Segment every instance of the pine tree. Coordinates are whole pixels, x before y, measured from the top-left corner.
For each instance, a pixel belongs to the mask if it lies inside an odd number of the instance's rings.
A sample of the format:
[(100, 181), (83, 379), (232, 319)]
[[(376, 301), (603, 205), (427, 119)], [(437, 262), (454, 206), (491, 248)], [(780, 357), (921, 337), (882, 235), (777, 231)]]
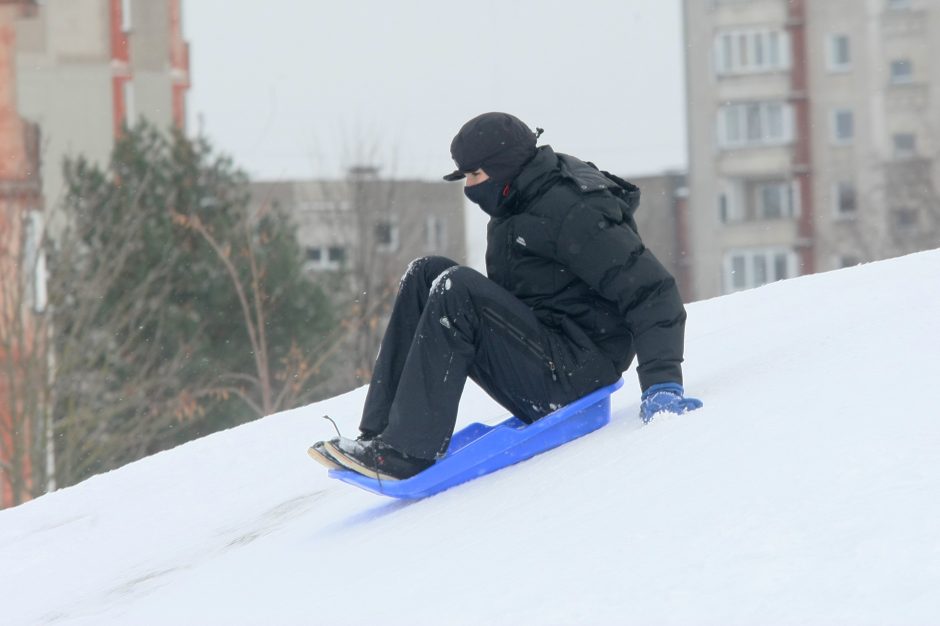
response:
[(193, 438), (312, 400), (323, 374), (319, 356), (336, 326), (331, 305), (323, 290), (303, 274), (302, 258), (289, 217), (273, 207), (259, 214), (250, 211), (247, 178), (227, 157), (215, 153), (206, 138), (190, 139), (176, 131), (164, 134), (144, 123), (128, 130), (117, 144), (106, 170), (80, 158), (65, 163), (67, 187), (62, 225), (49, 251), (49, 291), (54, 323), (55, 365), (53, 379), (57, 482), (65, 485)]

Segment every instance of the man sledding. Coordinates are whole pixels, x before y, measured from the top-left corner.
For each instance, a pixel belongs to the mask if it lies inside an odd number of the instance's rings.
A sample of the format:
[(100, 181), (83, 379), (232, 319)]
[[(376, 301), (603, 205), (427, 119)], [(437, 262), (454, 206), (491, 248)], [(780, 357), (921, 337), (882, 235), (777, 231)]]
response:
[(645, 422), (660, 412), (680, 413), (700, 407), (701, 401), (683, 396), (682, 371), (686, 314), (673, 277), (642, 243), (633, 218), (640, 196), (639, 188), (576, 158), (537, 145), (538, 135), (514, 115), (487, 112), (468, 121), (451, 142), (451, 154), (458, 168), (444, 180), (465, 180), (465, 195), (489, 215), (485, 275), (440, 256), (415, 259), (404, 274), (369, 386), (357, 440), (340, 437), (311, 446), (310, 455), (329, 467), (341, 467), (386, 481), (407, 479), (427, 469), (446, 453), (455, 425), (460, 397), (468, 376), (516, 417), (529, 423), (618, 379), (636, 357), (642, 396), (640, 415)]

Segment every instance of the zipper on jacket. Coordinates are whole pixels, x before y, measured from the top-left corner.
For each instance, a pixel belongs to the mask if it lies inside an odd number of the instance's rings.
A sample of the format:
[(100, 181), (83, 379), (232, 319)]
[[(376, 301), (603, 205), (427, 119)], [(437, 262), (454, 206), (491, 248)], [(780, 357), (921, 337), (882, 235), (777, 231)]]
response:
[(491, 309), (483, 307), (482, 313), (485, 317), (514, 337), (537, 358), (547, 364), (553, 381), (557, 382), (557, 378), (555, 365), (553, 361), (545, 352), (540, 345), (532, 340), (497, 313)]

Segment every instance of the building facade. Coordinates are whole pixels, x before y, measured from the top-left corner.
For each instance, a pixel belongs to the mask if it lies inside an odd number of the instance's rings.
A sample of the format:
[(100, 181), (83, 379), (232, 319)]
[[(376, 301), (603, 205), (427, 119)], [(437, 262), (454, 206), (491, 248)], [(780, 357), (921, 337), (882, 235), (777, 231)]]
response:
[(313, 279), (330, 288), (347, 332), (342, 351), (346, 357), (332, 360), (339, 365), (334, 373), (334, 391), (344, 390), (369, 381), (372, 367), (401, 276), (413, 259), (428, 255), (443, 255), (463, 265), (467, 257), (462, 186), (435, 182), (383, 179), (376, 168), (359, 167), (351, 169), (346, 179), (256, 182), (251, 185), (254, 211), (275, 205), (286, 211), (296, 224), (298, 240), (305, 256), (306, 267)]
[(938, 193), (940, 178), (940, 63), (940, 0), (684, 0), (689, 134), (689, 232), (693, 298), (705, 298), (803, 274), (830, 270), (940, 245)]
[(38, 124), (42, 130), (43, 191), (48, 207), (55, 207), (64, 192), (62, 162), (65, 157), (81, 155), (97, 163), (106, 163), (123, 126), (144, 117), (162, 130), (174, 126), (184, 130), (186, 118), (185, 96), (189, 86), (189, 47), (182, 34), (181, 0), (46, 0), (38, 4), (33, 14), (17, 21), (17, 104), (20, 114)]
[(688, 195), (686, 173), (673, 171), (660, 174), (640, 176), (628, 176), (624, 178), (641, 189), (641, 200), (635, 216), (640, 236), (645, 245), (675, 278), (684, 301), (688, 301), (692, 291), (688, 235)]

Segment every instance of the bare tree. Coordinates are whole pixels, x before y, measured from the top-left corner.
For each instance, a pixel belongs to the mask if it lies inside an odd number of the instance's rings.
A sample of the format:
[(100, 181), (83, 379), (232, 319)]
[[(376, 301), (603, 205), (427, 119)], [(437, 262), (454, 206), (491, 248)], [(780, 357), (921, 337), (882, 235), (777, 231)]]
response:
[(43, 231), (40, 211), (35, 210), (23, 211), (15, 202), (7, 206), (0, 231), (0, 391), (0, 399), (4, 403), (0, 408), (0, 469), (11, 504), (18, 504), (44, 490), (47, 479), (50, 425), (48, 340), (49, 330), (45, 306), (43, 260), (39, 243)]
[[(253, 214), (244, 211), (236, 230), (239, 234), (237, 242), (221, 241), (198, 216), (174, 212), (172, 217), (176, 223), (198, 234), (210, 247), (223, 267), (237, 298), (242, 322), (248, 337), (255, 370), (250, 374), (239, 371), (220, 372), (215, 378), (215, 383), (207, 385), (198, 395), (217, 397), (231, 394), (239, 398), (259, 416), (267, 415), (296, 406), (316, 391), (315, 379), (319, 374), (335, 340), (330, 334), (321, 343), (318, 358), (304, 351), (294, 341), (287, 353), (276, 364), (272, 358), (269, 334), (270, 318), (269, 302), (280, 295), (268, 293), (272, 283), (267, 279), (271, 269), (267, 266), (260, 248), (266, 235), (263, 225), (265, 218), (280, 220), (281, 216), (272, 214), (270, 205)], [(247, 266), (247, 274), (237, 267), (237, 258), (241, 258)]]
[(834, 227), (826, 248), (844, 251), (851, 260), (880, 260), (940, 246), (940, 154), (933, 158), (912, 155), (879, 164), (859, 186), (862, 196), (850, 196), (852, 209)]
[(358, 165), (350, 168), (345, 180), (319, 181), (313, 185), (312, 197), (300, 199), (303, 203), (317, 208), (308, 212), (308, 219), (316, 222), (316, 229), (320, 235), (334, 238), (332, 244), (341, 260), (329, 265), (334, 271), (320, 273), (324, 280), (332, 280), (334, 302), (341, 312), (341, 333), (330, 346), (330, 353), (339, 355), (332, 360), (336, 387), (345, 389), (368, 382), (401, 277), (410, 260), (427, 252), (423, 225), (417, 217), (423, 209), (401, 192), (408, 183), (379, 176), (379, 167)]
[[(139, 281), (129, 282), (125, 279), (141, 245), (140, 232), (148, 214), (135, 206), (139, 196), (125, 210), (112, 212), (108, 235), (107, 258), (99, 258), (102, 249), (96, 246), (95, 222), (69, 220), (51, 249), (56, 269), (50, 276), (49, 293), (59, 326), (55, 330), (55, 365), (52, 377), (51, 403), (56, 407), (57, 479), (66, 485), (97, 471), (117, 466), (147, 454), (159, 434), (189, 416), (188, 394), (177, 390), (189, 387), (180, 376), (187, 357), (186, 350), (165, 351), (164, 338), (170, 330), (170, 320), (162, 313), (172, 290), (171, 272), (180, 255), (180, 249), (167, 245), (161, 261), (141, 272)], [(90, 204), (102, 200), (91, 186), (76, 191)], [(111, 297), (118, 290), (121, 298)]]

